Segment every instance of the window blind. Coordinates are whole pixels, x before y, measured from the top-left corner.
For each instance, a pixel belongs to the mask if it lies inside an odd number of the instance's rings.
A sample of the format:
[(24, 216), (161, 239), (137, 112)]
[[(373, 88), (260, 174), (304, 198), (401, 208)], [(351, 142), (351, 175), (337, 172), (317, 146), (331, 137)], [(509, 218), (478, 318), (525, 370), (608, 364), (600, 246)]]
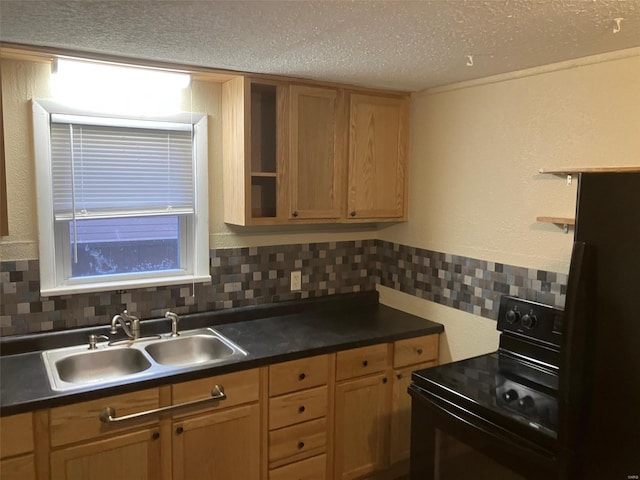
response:
[(56, 220), (68, 220), (74, 217), (81, 218), (99, 218), (194, 213), (194, 191), (192, 137), (191, 130), (183, 125), (176, 126), (177, 130), (164, 128), (144, 128), (144, 122), (137, 122), (135, 126), (92, 125), (80, 123), (71, 117), (66, 122), (64, 116), (56, 115), (51, 121), (51, 142), (54, 216)]

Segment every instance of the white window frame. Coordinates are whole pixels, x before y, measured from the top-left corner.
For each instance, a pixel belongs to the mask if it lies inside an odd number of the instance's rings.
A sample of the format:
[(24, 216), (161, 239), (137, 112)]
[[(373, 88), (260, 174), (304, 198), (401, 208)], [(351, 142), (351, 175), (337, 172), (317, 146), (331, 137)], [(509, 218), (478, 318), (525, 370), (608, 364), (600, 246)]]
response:
[[(207, 116), (203, 114), (182, 113), (158, 118), (113, 115), (82, 111), (48, 100), (32, 100), (38, 213), (40, 274), (40, 291), (43, 296), (161, 286), (210, 281), (209, 260), (208, 164), (208, 139)], [(121, 121), (123, 126), (127, 126), (127, 120), (193, 124), (194, 188), (194, 214), (180, 216), (180, 268), (172, 270), (130, 273), (125, 274), (70, 278), (71, 260), (69, 250), (70, 240), (67, 228), (56, 228), (54, 215), (53, 200), (50, 122), (52, 114), (95, 116)]]

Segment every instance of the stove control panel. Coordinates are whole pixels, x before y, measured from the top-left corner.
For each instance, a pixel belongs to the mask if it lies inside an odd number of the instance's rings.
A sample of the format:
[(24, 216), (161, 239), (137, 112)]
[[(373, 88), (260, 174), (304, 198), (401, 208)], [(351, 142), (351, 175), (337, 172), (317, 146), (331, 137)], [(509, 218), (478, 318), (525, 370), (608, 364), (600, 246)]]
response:
[(503, 295), (501, 299), (497, 329), (503, 332), (511, 332), (529, 338), (535, 339), (558, 346), (561, 344), (563, 321), (563, 310), (544, 304), (507, 295)]
[(508, 379), (504, 379), (504, 381), (498, 384), (496, 391), (496, 399), (497, 405), (527, 418), (533, 427), (542, 426), (555, 430), (557, 429), (558, 419), (558, 412), (557, 399), (550, 395)]

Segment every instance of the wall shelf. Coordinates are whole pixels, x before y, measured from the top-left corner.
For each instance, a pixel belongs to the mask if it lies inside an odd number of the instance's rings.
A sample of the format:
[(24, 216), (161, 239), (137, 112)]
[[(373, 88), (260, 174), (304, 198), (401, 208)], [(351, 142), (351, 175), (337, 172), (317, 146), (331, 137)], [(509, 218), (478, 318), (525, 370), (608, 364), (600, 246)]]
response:
[(582, 173), (610, 173), (633, 172), (640, 172), (640, 166), (629, 166), (627, 167), (577, 167), (555, 168), (546, 169), (542, 168), (538, 169), (540, 174), (544, 174), (561, 175), (561, 176)]
[(543, 216), (539, 216), (535, 218), (538, 222), (549, 223), (555, 224), (563, 227), (565, 233), (568, 233), (570, 227), (573, 227), (575, 224), (575, 219), (568, 217), (559, 217)]

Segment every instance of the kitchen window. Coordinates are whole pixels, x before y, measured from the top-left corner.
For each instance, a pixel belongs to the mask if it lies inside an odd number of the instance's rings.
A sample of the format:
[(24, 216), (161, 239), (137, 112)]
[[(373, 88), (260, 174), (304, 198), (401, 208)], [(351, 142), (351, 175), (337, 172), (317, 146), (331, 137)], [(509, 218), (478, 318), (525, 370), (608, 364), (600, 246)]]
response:
[(33, 103), (38, 200), (41, 294), (46, 295), (189, 283), (209, 280), (207, 170), (207, 116), (186, 113), (160, 118), (140, 118), (90, 114), (39, 99)]

